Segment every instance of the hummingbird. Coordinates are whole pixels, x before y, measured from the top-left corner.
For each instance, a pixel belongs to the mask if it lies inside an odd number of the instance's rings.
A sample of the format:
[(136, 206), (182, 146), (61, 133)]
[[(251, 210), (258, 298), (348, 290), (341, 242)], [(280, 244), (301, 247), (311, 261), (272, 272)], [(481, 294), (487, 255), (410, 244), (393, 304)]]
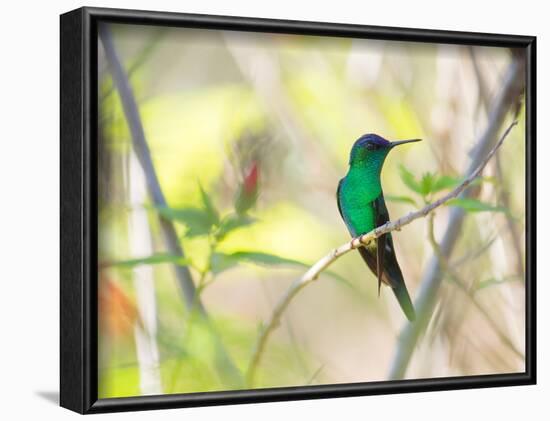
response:
[[(408, 143), (422, 140), (415, 139), (396, 141), (391, 142), (376, 134), (365, 134), (355, 141), (350, 153), (348, 173), (339, 182), (336, 195), (340, 214), (352, 236), (356, 237), (367, 233), (389, 221), (389, 216), (385, 202), (381, 184), (381, 171), (385, 160), (388, 154), (394, 147)], [(382, 283), (391, 287), (400, 305), (408, 320), (412, 322), (415, 318), (415, 311), (405, 284), (403, 276), (396, 257), (391, 233), (386, 233), (379, 237), (368, 245), (357, 248), (359, 253), (378, 280), (378, 295)]]

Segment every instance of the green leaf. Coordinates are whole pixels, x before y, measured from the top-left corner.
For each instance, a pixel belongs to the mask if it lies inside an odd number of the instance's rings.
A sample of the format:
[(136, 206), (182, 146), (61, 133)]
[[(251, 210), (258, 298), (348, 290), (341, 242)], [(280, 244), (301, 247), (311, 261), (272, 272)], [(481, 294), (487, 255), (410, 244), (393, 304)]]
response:
[(199, 182), (199, 188), (204, 209), (210, 220), (212, 225), (219, 224), (219, 213), (208, 195), (204, 190), (201, 184)]
[(507, 212), (506, 208), (501, 206), (494, 206), (490, 204), (471, 198), (456, 198), (448, 201), (445, 205), (459, 207), (463, 209), (468, 212), (482, 212), (486, 211), (495, 212)]
[(218, 240), (222, 240), (230, 232), (235, 230), (249, 225), (255, 222), (256, 219), (246, 215), (233, 214), (223, 219), (220, 225), (219, 231), (217, 232), (216, 236)]
[(389, 201), (406, 203), (410, 204), (414, 206), (418, 206), (417, 205), (416, 201), (412, 198), (408, 196), (385, 195), (384, 195), (384, 198)]
[[(231, 254), (232, 257), (241, 260), (260, 265), (293, 265), (308, 269), (313, 265), (293, 259), (286, 258), (271, 254), (260, 252), (240, 251), (242, 252), (236, 252)], [(355, 287), (351, 284), (345, 278), (330, 270), (326, 270), (322, 272), (322, 274), (329, 276), (340, 282), (352, 290), (357, 291)]]
[(442, 190), (452, 189), (459, 185), (462, 180), (460, 178), (444, 175), (437, 178), (433, 184), (431, 190), (432, 193), (436, 193)]
[(203, 210), (196, 208), (180, 208), (158, 207), (157, 209), (160, 214), (164, 217), (168, 219), (186, 224), (191, 224), (205, 222), (208, 220), (208, 217)]
[(222, 272), (238, 265), (239, 264), (239, 260), (232, 257), (232, 255), (218, 252), (216, 252), (211, 254), (210, 261), (210, 269), (214, 274), (218, 274)]
[(151, 265), (167, 263), (175, 264), (181, 266), (191, 265), (190, 259), (175, 255), (165, 254), (156, 254), (147, 257), (130, 259), (112, 262), (109, 266), (132, 268), (139, 265)]
[(309, 265), (305, 263), (292, 259), (285, 258), (275, 255), (267, 253), (260, 252), (246, 251), (238, 251), (240, 252), (235, 252), (230, 255), (233, 259), (234, 258), (252, 263), (263, 265), (296, 265), (305, 267), (309, 267)]
[(160, 207), (156, 209), (162, 216), (168, 219), (182, 223), (188, 228), (185, 235), (191, 237), (210, 234), (210, 233), (213, 222), (211, 215), (205, 209), (191, 208), (183, 208), (177, 209), (166, 207)]
[(422, 194), (422, 189), (420, 185), (415, 178), (415, 177), (405, 166), (401, 165), (400, 164), (399, 170), (401, 179), (406, 186), (413, 191), (417, 193)]
[(405, 185), (410, 189), (423, 196), (424, 196), (444, 190), (456, 187), (462, 180), (459, 178), (445, 175), (441, 176), (437, 176), (436, 174), (429, 172), (424, 173), (419, 182), (415, 177), (408, 169), (401, 165), (400, 168), (400, 176)]
[(231, 268), (243, 262), (266, 266), (277, 265), (294, 265), (307, 268), (310, 265), (293, 259), (284, 258), (276, 255), (262, 252), (246, 251), (239, 251), (229, 254), (217, 252), (212, 254), (211, 261), (211, 265), (212, 271), (216, 274)]
[(432, 192), (433, 186), (435, 182), (435, 177), (432, 173), (428, 172), (424, 173), (420, 181), (420, 185), (421, 195), (426, 196)]
[[(457, 187), (465, 179), (458, 177), (456, 177), (445, 175), (436, 178), (431, 187), (431, 193), (436, 193), (443, 190), (449, 190)], [(496, 183), (496, 178), (487, 176), (485, 177), (478, 177), (473, 180), (471, 184), (473, 186), (482, 184), (483, 182)]]
[[(292, 265), (307, 269), (312, 265), (298, 260), (281, 257), (269, 253), (249, 251), (240, 251), (229, 254), (214, 252), (211, 259), (211, 269), (215, 275), (236, 266), (240, 263), (245, 262), (265, 266)], [(346, 279), (333, 271), (325, 270), (322, 274), (329, 276), (360, 295), (362, 293)]]

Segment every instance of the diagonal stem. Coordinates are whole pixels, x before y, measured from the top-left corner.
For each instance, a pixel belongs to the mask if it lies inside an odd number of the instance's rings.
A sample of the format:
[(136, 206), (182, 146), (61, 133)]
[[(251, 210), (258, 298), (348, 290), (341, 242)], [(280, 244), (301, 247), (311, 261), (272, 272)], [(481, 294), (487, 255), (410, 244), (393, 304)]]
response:
[[(131, 135), (133, 148), (143, 169), (149, 193), (154, 204), (163, 208), (167, 203), (158, 179), (146, 139), (137, 104), (127, 76), (116, 52), (109, 27), (105, 24), (100, 24), (98, 30), (99, 36), (103, 45), (114, 83), (121, 99), (126, 119)], [(242, 376), (223, 344), (198, 295), (189, 268), (182, 265), (175, 265), (176, 276), (186, 305), (190, 312), (195, 309), (207, 323), (215, 343), (216, 353), (216, 363), (221, 376), (227, 385), (238, 387), (242, 386)], [(184, 257), (184, 252), (180, 244), (174, 227), (171, 221), (159, 215), (159, 219), (166, 246), (171, 254)]]
[[(168, 206), (159, 182), (145, 135), (138, 108), (133, 92), (114, 46), (110, 29), (105, 25), (100, 25), (98, 32), (104, 48), (107, 61), (117, 90), (118, 90), (129, 129), (131, 133), (132, 145), (145, 174), (148, 190), (155, 206)], [(185, 301), (188, 307), (191, 305), (195, 292), (195, 288), (189, 268), (185, 266), (176, 266), (176, 272)], [(179, 243), (177, 235), (172, 223), (159, 215), (161, 227), (167, 247), (174, 255), (184, 256), (184, 252)], [(199, 304), (202, 313), (204, 308)]]
[(333, 250), (313, 265), (302, 277), (295, 280), (285, 292), (276, 305), (270, 317), (260, 332), (252, 354), (246, 376), (248, 386), (253, 388), (257, 369), (261, 361), (269, 337), (279, 325), (282, 316), (294, 297), (306, 286), (317, 279), (319, 275), (340, 257), (351, 251), (367, 244), (384, 234), (398, 230), (416, 220), (425, 217), (431, 212), (451, 199), (459, 196), (465, 192), (473, 181), (481, 175), (482, 171), (504, 141), (517, 122), (513, 121), (507, 128), (497, 143), (470, 173), (458, 186), (446, 195), (417, 211), (408, 214), (394, 221), (390, 221), (383, 225), (367, 233), (357, 237)]
[[(525, 273), (523, 261), (523, 257), (521, 245), (521, 237), (513, 217), (510, 213), (505, 213), (505, 216), (511, 241), (511, 245), (514, 253), (515, 263), (515, 270), (520, 275)], [(475, 51), (474, 47), (470, 46), (469, 50), (479, 89), (479, 93), (480, 101), (486, 113), (489, 109), (490, 103), (490, 93), (486, 82), (483, 76)], [(499, 152), (495, 157), (495, 168), (496, 176), (500, 185), (501, 185), (497, 192), (499, 201), (503, 207), (510, 209), (510, 205), (509, 194), (506, 189), (504, 181), (504, 174), (501, 163), (501, 157)], [(519, 112), (519, 107), (516, 112)]]
[[(419, 316), (415, 322), (406, 325), (401, 331), (389, 372), (389, 379), (400, 379), (404, 377), (408, 366), (419, 339), (429, 321), (434, 307), (436, 303), (442, 275), (439, 259), (433, 255), (421, 282), (420, 290), (415, 301), (415, 307)], [(524, 77), (525, 64), (523, 58), (519, 57), (513, 60), (508, 69), (499, 95), (495, 98), (493, 107), (489, 115), (487, 127), (473, 151), (470, 166), (466, 173), (477, 167), (493, 144), (509, 110), (522, 92), (525, 84)], [(440, 245), (442, 255), (448, 258), (451, 254), (459, 235), (465, 215), (464, 211), (459, 208), (453, 208), (450, 213), (448, 224)], [(473, 189), (468, 189), (463, 193), (463, 197), (470, 197), (474, 195)]]

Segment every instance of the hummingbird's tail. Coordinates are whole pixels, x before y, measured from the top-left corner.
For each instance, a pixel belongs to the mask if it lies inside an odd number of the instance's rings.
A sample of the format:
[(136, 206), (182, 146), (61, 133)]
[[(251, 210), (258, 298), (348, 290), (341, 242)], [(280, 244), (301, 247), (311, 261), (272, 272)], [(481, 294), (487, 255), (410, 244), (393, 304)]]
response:
[(396, 297), (399, 304), (409, 321), (413, 322), (416, 317), (414, 307), (408, 292), (401, 270), (395, 259), (390, 258), (388, 264), (384, 269), (383, 277), (387, 278), (387, 282), (391, 287)]
[[(414, 307), (405, 284), (403, 276), (394, 254), (392, 243), (388, 243), (390, 246), (391, 252), (385, 253), (384, 268), (382, 276), (382, 281), (386, 284), (391, 287), (401, 308), (409, 321), (413, 322), (416, 319)], [(373, 273), (376, 274), (378, 269), (375, 254), (363, 247), (357, 249)]]
[(392, 288), (395, 295), (401, 307), (407, 318), (410, 322), (414, 321), (416, 317), (414, 307), (404, 282), (402, 282)]

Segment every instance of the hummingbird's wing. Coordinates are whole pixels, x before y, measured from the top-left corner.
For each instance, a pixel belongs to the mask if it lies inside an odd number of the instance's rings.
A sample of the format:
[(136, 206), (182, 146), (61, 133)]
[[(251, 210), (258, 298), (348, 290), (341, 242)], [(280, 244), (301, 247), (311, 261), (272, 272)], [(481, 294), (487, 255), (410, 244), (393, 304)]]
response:
[[(415, 311), (406, 287), (395, 253), (391, 233), (380, 236), (377, 240), (376, 247), (360, 247), (357, 249), (371, 271), (377, 276), (379, 292), (381, 282), (388, 284), (392, 289), (402, 309), (409, 320), (412, 321), (415, 319)], [(380, 226), (389, 221), (389, 216), (382, 193), (378, 198), (370, 203), (376, 216), (375, 221), (376, 227)], [(339, 182), (336, 195), (338, 207), (341, 216), (349, 230), (352, 236), (357, 235), (346, 219), (342, 210), (340, 199), (340, 192), (344, 178)]]
[[(414, 307), (410, 298), (395, 252), (391, 233), (388, 233), (378, 239), (384, 237), (383, 244), (382, 259), (383, 263), (382, 270), (382, 280), (386, 283), (391, 286), (394, 293), (402, 309), (410, 321), (415, 320), (415, 314)], [(377, 227), (389, 221), (389, 215), (384, 200), (383, 193), (375, 200), (374, 205), (378, 213), (377, 222)], [(381, 251), (377, 249), (377, 255), (380, 256)], [(381, 246), (379, 241), (378, 247), (380, 250)]]
[[(380, 289), (382, 281), (384, 269), (384, 259), (387, 248), (388, 252), (392, 252), (392, 249), (388, 247), (387, 238), (388, 234), (384, 234), (377, 238), (376, 259), (376, 271), (378, 282), (378, 295), (380, 295)], [(382, 194), (373, 202), (374, 211), (376, 216), (375, 221), (376, 228), (389, 221), (389, 215)], [(392, 287), (394, 286), (390, 283), (389, 283)]]
[(352, 224), (348, 220), (345, 215), (342, 209), (342, 206), (340, 202), (341, 195), (340, 193), (344, 179), (340, 179), (338, 185), (336, 194), (338, 210), (348, 230), (353, 237), (357, 235), (354, 230)]
[[(371, 270), (378, 278), (378, 291), (380, 294), (380, 288), (381, 282), (388, 282), (389, 278), (383, 279), (383, 265), (386, 248), (386, 233), (377, 239), (376, 255), (364, 247), (357, 248), (358, 250)], [(373, 206), (376, 217), (375, 223), (376, 227), (385, 224), (389, 219), (389, 215), (384, 203), (383, 196), (380, 195), (381, 200), (375, 200), (369, 205)], [(358, 235), (347, 221), (342, 209), (340, 201), (340, 192), (344, 179), (341, 179), (338, 184), (336, 195), (338, 208), (340, 214), (352, 236)], [(389, 286), (393, 286), (390, 282)]]
[[(414, 321), (415, 317), (414, 307), (407, 290), (401, 270), (397, 261), (391, 233), (388, 233), (378, 238), (376, 250), (363, 247), (359, 248), (358, 250), (370, 269), (378, 278), (380, 289), (380, 281), (390, 286), (408, 320)], [(384, 225), (389, 219), (389, 216), (382, 193), (376, 200), (372, 202), (376, 216), (376, 226)]]
[[(357, 249), (372, 272), (377, 276), (378, 282), (378, 291), (380, 294), (380, 287), (382, 282), (383, 282), (394, 288), (394, 285), (391, 277), (384, 276), (384, 270), (386, 257), (386, 253), (393, 253), (393, 248), (388, 245), (388, 238), (391, 242), (391, 236), (388, 234), (384, 234), (376, 239), (376, 247), (361, 247)], [(388, 212), (385, 205), (382, 194), (379, 197), (368, 205), (373, 207), (375, 218), (375, 227), (378, 227), (388, 222), (389, 218)]]
[(344, 221), (347, 225), (347, 223), (343, 214), (340, 202), (340, 192), (342, 183), (344, 179), (340, 179), (338, 185), (336, 194), (338, 209), (341, 216)]

